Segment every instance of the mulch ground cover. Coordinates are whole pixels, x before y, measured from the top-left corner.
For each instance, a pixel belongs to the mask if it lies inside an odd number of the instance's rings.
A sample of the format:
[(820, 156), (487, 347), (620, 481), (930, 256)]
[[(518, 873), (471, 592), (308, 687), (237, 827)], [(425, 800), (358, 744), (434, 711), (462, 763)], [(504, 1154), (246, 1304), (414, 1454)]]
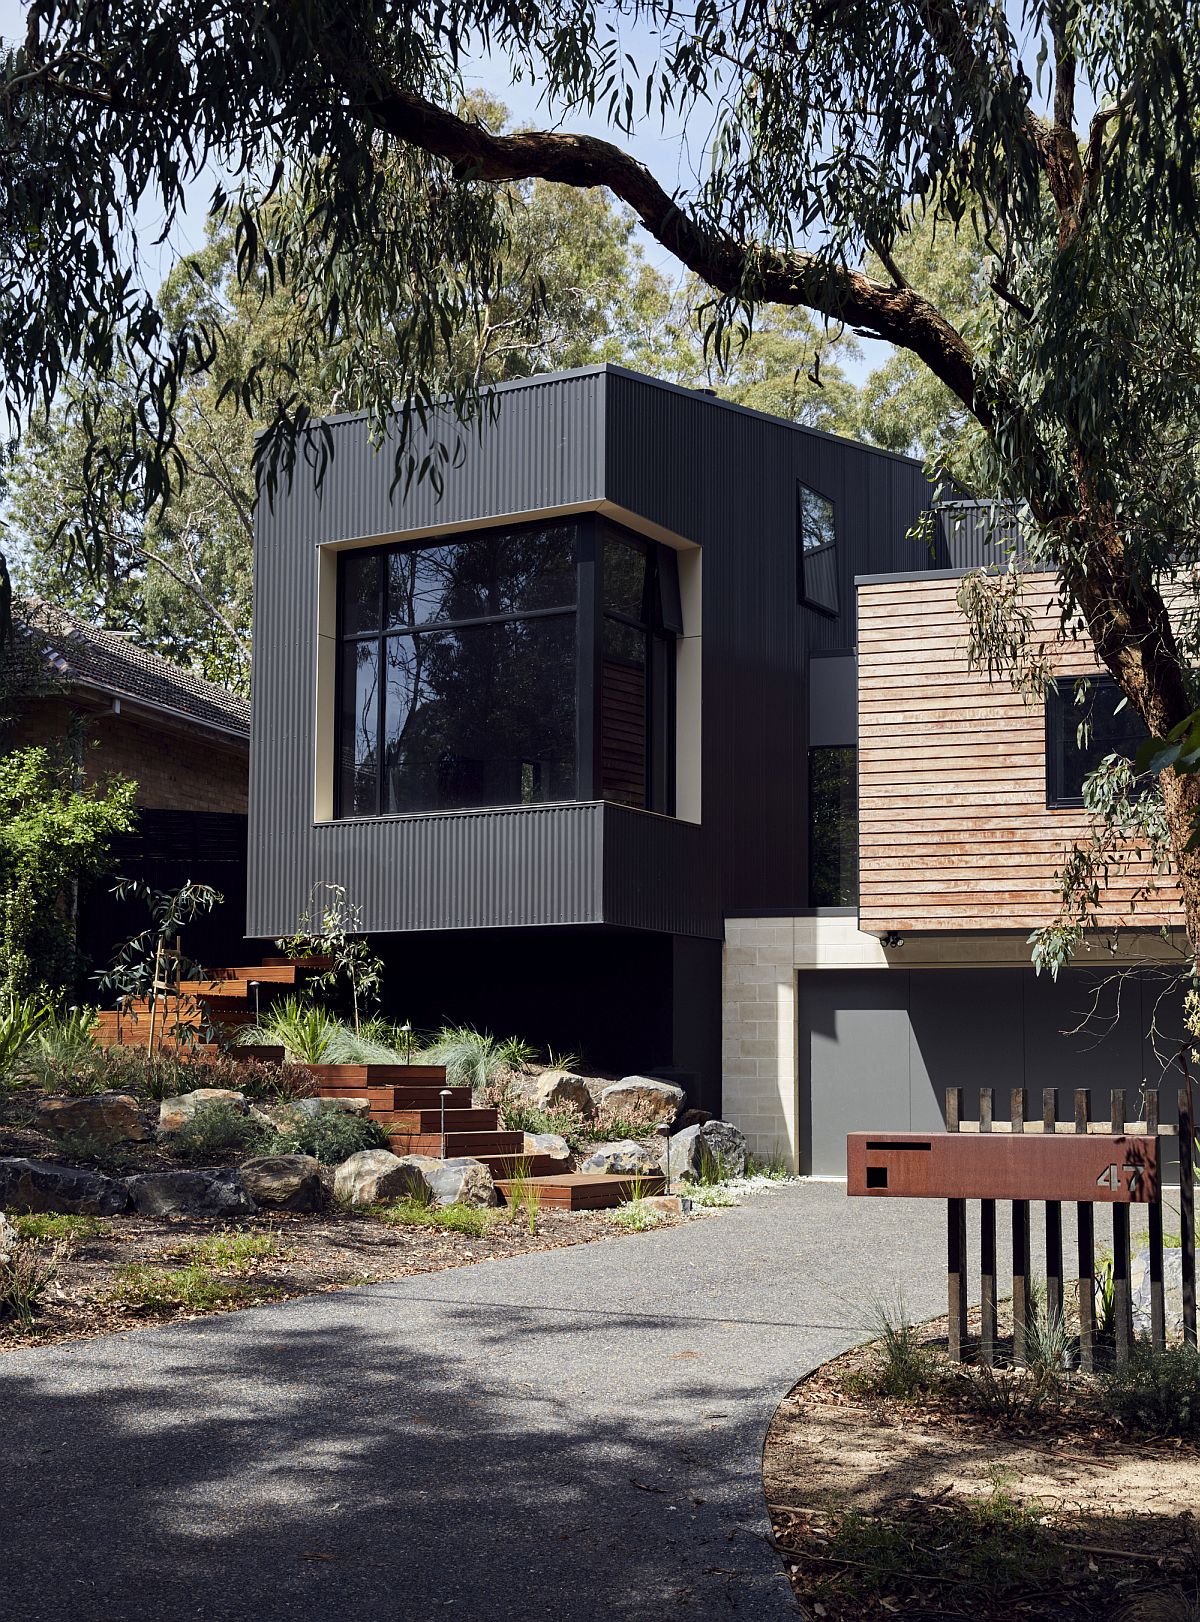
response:
[(1102, 1408), (1097, 1380), (1076, 1375), (1050, 1394), (1018, 1370), (998, 1371), (994, 1381), (939, 1360), (944, 1386), (906, 1400), (872, 1394), (873, 1353), (861, 1348), (829, 1363), (799, 1384), (779, 1407), (764, 1452), (764, 1478), (775, 1546), (783, 1557), (802, 1615), (837, 1622), (865, 1622), (893, 1616), (985, 1622), (1200, 1622), (1200, 1448), (1190, 1442), (1128, 1436)]
[[(420, 1226), (392, 1227), (368, 1214), (338, 1209), (322, 1215), (271, 1214), (224, 1225), (210, 1220), (117, 1217), (101, 1222), (95, 1236), (66, 1239), (57, 1255), (57, 1274), (29, 1327), (11, 1319), (0, 1321), (0, 1352), (43, 1346), (310, 1294), (375, 1283), (531, 1252), (626, 1236), (598, 1213), (545, 1211), (538, 1214), (536, 1234), (530, 1234), (525, 1216), (512, 1222), (501, 1209), (481, 1237)], [(209, 1262), (197, 1247), (217, 1236), (264, 1235), (271, 1241), (269, 1253), (226, 1265)], [(202, 1266), (199, 1288), (184, 1293), (213, 1297), (210, 1304), (173, 1304), (170, 1291), (145, 1288), (162, 1274)], [(55, 1243), (47, 1238), (35, 1247), (49, 1256)], [(148, 1282), (145, 1272), (128, 1273), (130, 1268), (155, 1270)]]

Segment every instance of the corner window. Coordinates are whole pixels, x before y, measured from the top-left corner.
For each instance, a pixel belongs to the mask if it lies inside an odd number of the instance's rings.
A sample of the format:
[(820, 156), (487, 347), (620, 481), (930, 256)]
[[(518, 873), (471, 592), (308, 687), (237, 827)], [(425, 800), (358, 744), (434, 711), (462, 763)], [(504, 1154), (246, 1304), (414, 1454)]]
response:
[(668, 759), (673, 733), (674, 637), (662, 627), (660, 550), (588, 519), (579, 523), (528, 526), (344, 554), (340, 560), (337, 785), (337, 815), (359, 817), (600, 798), (670, 812)]
[(799, 596), (802, 603), (830, 615), (837, 615), (839, 611), (837, 580), (836, 521), (834, 503), (801, 483), (797, 485), (797, 501)]
[(1048, 693), (1046, 703), (1047, 801), (1049, 808), (1083, 805), (1083, 782), (1108, 755), (1116, 754), (1132, 760), (1148, 733), (1144, 723), (1123, 697), (1115, 680), (1108, 675), (1078, 678), (1058, 677), (1057, 687)]
[(857, 773), (857, 752), (854, 747), (816, 747), (809, 749), (809, 904), (813, 907), (856, 907), (859, 897), (859, 843)]

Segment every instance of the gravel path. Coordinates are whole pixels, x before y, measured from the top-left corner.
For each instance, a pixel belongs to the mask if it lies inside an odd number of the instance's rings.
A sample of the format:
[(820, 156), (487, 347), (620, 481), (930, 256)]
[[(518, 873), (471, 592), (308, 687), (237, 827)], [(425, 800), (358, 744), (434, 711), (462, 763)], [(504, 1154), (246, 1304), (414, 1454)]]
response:
[(169, 1618), (558, 1618), (795, 1618), (786, 1582), (765, 1537), (760, 1448), (773, 1408), (801, 1374), (865, 1336), (872, 1298), (900, 1286), (914, 1316), (944, 1311), (942, 1205), (847, 1199), (841, 1186), (813, 1183), (773, 1189), (736, 1208), (662, 1232), (519, 1257), (185, 1324), (9, 1356), (0, 1361), (0, 1617), (166, 1622)]

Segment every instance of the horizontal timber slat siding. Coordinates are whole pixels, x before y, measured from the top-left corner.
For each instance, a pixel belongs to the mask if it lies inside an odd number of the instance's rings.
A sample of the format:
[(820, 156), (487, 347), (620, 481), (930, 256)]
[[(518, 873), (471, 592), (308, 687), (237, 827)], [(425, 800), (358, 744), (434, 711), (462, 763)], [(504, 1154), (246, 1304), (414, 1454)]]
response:
[[(1049, 809), (1046, 804), (1045, 708), (1041, 701), (1028, 702), (1006, 684), (967, 669), (967, 627), (956, 603), (957, 578), (866, 582), (858, 588), (859, 692), (860, 926), (864, 931), (1029, 930), (1057, 917), (1060, 890), (1056, 876), (1073, 844), (1087, 834), (1088, 818), (1081, 809)], [(1177, 893), (1169, 876), (1155, 876), (1144, 854), (1131, 849), (1128, 859), (1112, 868), (1098, 918), (1109, 927), (1135, 920), (1143, 927), (1181, 924)], [(1070, 677), (1100, 672), (1090, 643), (1061, 639), (1050, 576), (1030, 576), (1024, 600), (1034, 619), (1034, 636), (1045, 640), (1055, 673)], [(1149, 881), (1154, 894), (1139, 897)]]

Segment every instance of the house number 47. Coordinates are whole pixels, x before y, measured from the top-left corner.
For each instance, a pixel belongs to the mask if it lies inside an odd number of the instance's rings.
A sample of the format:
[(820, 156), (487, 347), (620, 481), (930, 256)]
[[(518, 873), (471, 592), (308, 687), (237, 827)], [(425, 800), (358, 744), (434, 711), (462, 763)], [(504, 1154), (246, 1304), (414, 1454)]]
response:
[(1134, 1196), (1138, 1193), (1143, 1177), (1143, 1168), (1137, 1164), (1126, 1163), (1120, 1167), (1112, 1163), (1100, 1173), (1096, 1180), (1096, 1187), (1107, 1187), (1115, 1193), (1122, 1187), (1122, 1174), (1128, 1177), (1129, 1193)]

